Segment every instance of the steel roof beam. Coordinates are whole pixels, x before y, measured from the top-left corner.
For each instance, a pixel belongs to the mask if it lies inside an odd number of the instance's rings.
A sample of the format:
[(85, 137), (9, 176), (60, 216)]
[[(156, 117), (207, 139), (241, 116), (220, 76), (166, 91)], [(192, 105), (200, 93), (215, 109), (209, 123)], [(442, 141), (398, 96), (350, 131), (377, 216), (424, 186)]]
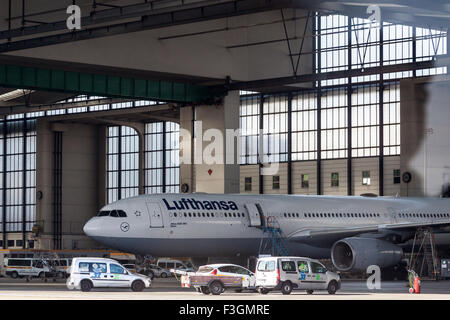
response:
[(450, 55), (444, 55), (435, 60), (407, 63), (402, 64), (388, 65), (358, 69), (346, 70), (312, 74), (306, 74), (294, 76), (266, 79), (250, 81), (232, 82), (226, 86), (228, 90), (256, 90), (264, 88), (289, 85), (304, 83), (312, 83), (319, 81), (352, 77), (356, 77), (380, 74), (426, 69), (437, 67), (450, 67)]
[(155, 80), (150, 80), (142, 78), (126, 77), (104, 74), (94, 74), (85, 72), (69, 71), (58, 69), (17, 66), (19, 65), (0, 64), (0, 86), (10, 88), (51, 91), (78, 94), (83, 94), (91, 96), (99, 96), (132, 99), (137, 99), (167, 101), (186, 103), (200, 103), (213, 102), (215, 98), (223, 96), (224, 89), (209, 87), (186, 83), (169, 81)]

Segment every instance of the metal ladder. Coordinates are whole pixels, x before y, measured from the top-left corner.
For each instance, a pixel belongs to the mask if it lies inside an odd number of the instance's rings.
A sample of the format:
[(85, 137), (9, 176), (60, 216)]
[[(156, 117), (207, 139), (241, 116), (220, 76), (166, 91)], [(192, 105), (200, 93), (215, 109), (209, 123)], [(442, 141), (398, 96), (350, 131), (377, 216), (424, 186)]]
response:
[[(414, 238), (409, 263), (409, 269), (416, 271), (421, 278), (433, 280), (437, 280), (440, 273), (439, 267), (440, 267), (438, 260), (434, 234), (431, 228), (419, 228), (416, 232)], [(428, 273), (424, 274), (424, 266), (426, 262), (427, 268), (427, 272)], [(417, 247), (417, 252), (414, 251)]]
[(266, 221), (265, 225), (261, 227), (263, 234), (260, 243), (258, 255), (270, 254), (266, 250), (270, 249), (270, 253), (273, 256), (285, 256), (289, 255), (288, 247), (286, 242), (286, 238), (284, 237), (277, 219), (273, 216), (266, 217)]

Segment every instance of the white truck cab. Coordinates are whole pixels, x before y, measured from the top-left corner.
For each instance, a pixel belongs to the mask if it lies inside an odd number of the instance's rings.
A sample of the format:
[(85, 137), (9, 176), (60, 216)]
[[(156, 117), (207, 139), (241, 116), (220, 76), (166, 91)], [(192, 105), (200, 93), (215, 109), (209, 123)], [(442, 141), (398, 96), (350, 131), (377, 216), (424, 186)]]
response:
[(130, 288), (134, 291), (142, 291), (151, 286), (151, 279), (145, 276), (132, 273), (115, 260), (104, 258), (73, 258), (69, 277), (66, 283), (68, 289), (79, 289), (85, 292), (89, 291), (93, 288), (102, 287)]
[(302, 257), (266, 257), (258, 259), (256, 269), (256, 286), (261, 294), (266, 294), (272, 290), (280, 290), (284, 294), (289, 294), (294, 290), (305, 290), (308, 294), (312, 294), (316, 290), (327, 290), (330, 294), (334, 294), (340, 288), (341, 284), (340, 276), (333, 272), (327, 270), (325, 266), (318, 261), (313, 259)]

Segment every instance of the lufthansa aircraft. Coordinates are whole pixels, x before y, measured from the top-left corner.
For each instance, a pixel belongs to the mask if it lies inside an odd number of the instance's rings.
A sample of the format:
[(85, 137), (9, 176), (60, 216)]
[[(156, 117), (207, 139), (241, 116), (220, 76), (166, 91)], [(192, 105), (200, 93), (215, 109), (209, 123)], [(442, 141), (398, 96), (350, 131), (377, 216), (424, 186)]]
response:
[(445, 198), (416, 198), (277, 195), (195, 194), (171, 194), (143, 195), (118, 201), (106, 206), (84, 226), (84, 232), (93, 239), (109, 247), (143, 255), (181, 257), (192, 257), (194, 262), (210, 257), (250, 257), (258, 254), (262, 238), (269, 237), (269, 233), (264, 231), (265, 226), (276, 224), (281, 230), (290, 254), (318, 258), (330, 258), (337, 269), (342, 271), (363, 270), (374, 264), (382, 268), (396, 265), (402, 257), (402, 244), (413, 238), (418, 227), (430, 227), (437, 233), (446, 233), (450, 224), (450, 200)]

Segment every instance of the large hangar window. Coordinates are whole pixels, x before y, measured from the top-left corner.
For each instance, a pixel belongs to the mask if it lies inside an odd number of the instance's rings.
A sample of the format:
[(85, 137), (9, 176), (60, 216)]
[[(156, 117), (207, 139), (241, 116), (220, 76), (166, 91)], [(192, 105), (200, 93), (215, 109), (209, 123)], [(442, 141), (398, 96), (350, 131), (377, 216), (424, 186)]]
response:
[(294, 95), (292, 99), (292, 160), (312, 160), (317, 159), (317, 94), (314, 92), (303, 92)]
[(0, 228), (2, 233), (15, 232), (30, 232), (36, 220), (35, 205), (36, 201), (35, 198), (36, 150), (36, 135), (35, 120), (24, 118), (24, 115), (17, 115), (13, 116), (9, 116), (0, 123)]
[(287, 143), (288, 119), (287, 110), (288, 100), (286, 95), (275, 95), (273, 96), (265, 96), (263, 106), (263, 161), (272, 163), (275, 162), (283, 162), (287, 161)]
[(258, 163), (258, 151), (260, 119), (260, 95), (241, 95), (240, 114), (241, 143), (240, 164), (254, 164)]
[(348, 131), (347, 90), (339, 88), (340, 89), (323, 90), (321, 98), (321, 127), (322, 151), (321, 153), (322, 159), (328, 159), (343, 158), (347, 157), (347, 145), (348, 141), (347, 132)]
[[(255, 92), (241, 92), (240, 120), (241, 130), (241, 164), (258, 164), (260, 153), (264, 160), (280, 162), (315, 160), (319, 162), (323, 159), (340, 159), (369, 157), (392, 156), (400, 156), (400, 87), (399, 80), (403, 78), (447, 73), (447, 67), (437, 67), (424, 70), (407, 70), (398, 72), (373, 74), (369, 76), (347, 77), (317, 81), (310, 87), (286, 94), (262, 94)], [(313, 70), (317, 73), (323, 73), (418, 62), (432, 59), (447, 54), (447, 30), (436, 30), (395, 24), (384, 21), (379, 22), (339, 15), (316, 15), (313, 21)], [(259, 129), (262, 129), (264, 150), (262, 153), (259, 146)], [(287, 149), (285, 158), (283, 148)]]
[[(315, 63), (316, 67), (316, 72), (326, 72), (348, 70), (348, 17), (340, 15), (329, 15), (327, 16), (317, 16), (315, 21), (316, 27), (315, 33), (316, 59)], [(320, 81), (322, 86), (345, 84), (347, 83), (347, 78)]]
[(158, 122), (156, 123), (150, 123), (146, 124), (145, 133), (145, 193), (149, 194), (154, 193), (175, 193), (179, 191), (179, 124), (171, 122)]
[[(144, 190), (146, 194), (157, 193), (172, 193), (179, 192), (179, 124), (170, 122), (157, 122), (145, 124), (144, 140), (144, 154), (145, 158), (143, 170), (144, 170)], [(107, 189), (108, 203), (134, 196), (139, 195), (139, 136), (135, 129), (124, 126), (112, 126), (108, 127), (107, 148), (108, 152), (107, 156), (108, 160), (107, 169)]]
[(388, 156), (391, 155), (400, 155), (400, 86), (398, 82), (393, 83), (388, 83), (384, 86), (383, 93), (383, 137), (384, 155)]
[(354, 87), (351, 94), (352, 124), (352, 157), (360, 157), (375, 156), (379, 155), (379, 88), (376, 84), (369, 86), (362, 86)]
[(133, 196), (138, 195), (139, 187), (139, 138), (137, 133), (133, 128), (122, 126), (113, 126), (108, 128), (107, 145), (107, 189), (108, 203)]

